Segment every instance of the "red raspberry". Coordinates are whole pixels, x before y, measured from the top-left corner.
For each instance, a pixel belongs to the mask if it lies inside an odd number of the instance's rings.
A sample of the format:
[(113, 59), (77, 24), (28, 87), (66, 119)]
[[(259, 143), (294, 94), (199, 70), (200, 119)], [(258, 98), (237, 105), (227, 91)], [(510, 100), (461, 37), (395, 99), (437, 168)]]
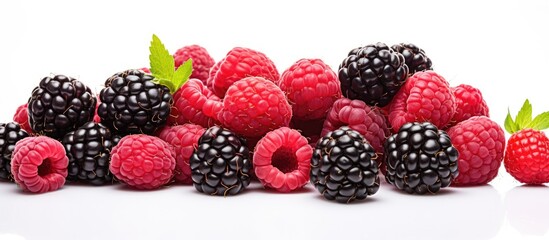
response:
[(64, 146), (58, 141), (48, 137), (42, 136), (36, 137), (28, 137), (21, 140), (16, 144), (13, 154), (11, 165), (11, 171), (15, 181), (23, 190), (35, 193), (44, 193), (50, 191), (54, 191), (62, 187), (65, 183), (65, 179), (68, 174), (67, 168), (68, 166), (68, 159), (66, 155)]
[(403, 124), (410, 122), (430, 122), (442, 130), (451, 120), (456, 110), (455, 98), (451, 92), (448, 82), (443, 77), (432, 71), (426, 71), (424, 72), (416, 72), (413, 76), (409, 77), (392, 101), (389, 108), (389, 120), (393, 130), (398, 131)]
[(221, 62), (216, 62), (210, 70), (209, 76), (207, 80), (205, 86), (213, 92), (213, 75), (214, 77), (219, 69), (219, 65), (220, 67)]
[[(377, 108), (368, 106), (365, 102), (358, 100), (352, 100), (345, 98), (341, 98), (335, 102), (332, 108), (329, 112), (323, 126), (321, 136), (324, 136), (330, 132), (338, 129), (343, 126), (348, 126), (362, 135), (379, 155), (384, 152), (383, 145), (386, 138), (389, 134), (385, 119)], [(377, 158), (380, 160), (383, 158)]]
[(451, 121), (452, 123), (456, 124), (469, 118), (475, 116), (485, 116), (489, 117), (489, 109), (479, 89), (473, 87), (469, 85), (463, 84), (458, 86), (451, 89), (455, 97), (456, 105), (456, 111)]
[(459, 152), (458, 166), (459, 170), (459, 176), (453, 180), (453, 185), (464, 186), (468, 186), (485, 184), (489, 182), (497, 176), (499, 168), (503, 159), (503, 154), (505, 147), (505, 135), (502, 128), (495, 122), (484, 116), (476, 116), (461, 122), (450, 128), (447, 132), (451, 139), (453, 145)]
[(151, 74), (150, 69), (146, 67), (142, 67), (144, 68), (140, 68), (140, 70), (146, 73)]
[(13, 117), (13, 121), (18, 122), (21, 127), (21, 128), (27, 132), (27, 133), (32, 134), (33, 132), (29, 124), (28, 108), (28, 104), (26, 103), (17, 108), (15, 115)]
[(304, 137), (297, 131), (286, 127), (283, 127), (266, 134), (258, 143), (255, 149), (253, 157), (253, 164), (255, 173), (257, 177), (265, 187), (272, 188), (280, 192), (289, 192), (305, 186), (309, 180), (310, 168), (311, 166), (310, 161), (313, 152), (312, 148)]
[(197, 145), (199, 138), (201, 137), (205, 130), (202, 126), (191, 124), (184, 124), (171, 127), (164, 127), (159, 134), (159, 138), (165, 141), (174, 147), (176, 155), (176, 162), (174, 178), (178, 182), (185, 184), (192, 184), (190, 163), (189, 162), (192, 155)]
[(179, 124), (192, 123), (200, 125), (204, 127), (211, 127), (217, 123), (217, 119), (216, 117), (222, 106), (221, 100), (205, 87), (201, 81), (197, 79), (189, 79), (187, 83), (182, 86), (173, 96), (174, 101), (168, 121), (168, 125)]
[(159, 138), (142, 134), (136, 134), (123, 137), (116, 146), (112, 148), (111, 157), (110, 170), (116, 178), (137, 189), (156, 189), (168, 183), (173, 175), (173, 171), (176, 165), (175, 160), (176, 155), (173, 147)]
[(287, 101), (283, 92), (272, 82), (260, 77), (248, 77), (234, 83), (228, 90), (223, 102), (223, 109), (218, 116), (221, 123), (228, 128), (237, 134), (246, 137), (261, 137), (268, 132), (278, 128), (288, 126), (292, 116), (291, 107)]
[(279, 74), (273, 62), (263, 53), (247, 48), (236, 47), (231, 50), (224, 59), (220, 61), (218, 70), (214, 72), (212, 71), (216, 75), (212, 75), (213, 87), (215, 94), (221, 98), (223, 98), (227, 90), (233, 83), (246, 77), (254, 76), (255, 77), (262, 77), (273, 82), (279, 80)]
[(294, 118), (304, 120), (325, 118), (327, 113), (337, 99), (341, 98), (341, 91), (339, 79), (329, 66), (319, 59), (302, 59), (298, 61), (282, 74), (280, 81), (278, 83), (279, 87), (285, 92), (291, 105)]
[(190, 58), (193, 62), (192, 67), (193, 67), (193, 71), (190, 77), (195, 78), (201, 80), (205, 85), (209, 76), (209, 72), (211, 67), (213, 66), (215, 62), (206, 49), (198, 45), (192, 45), (188, 46), (185, 46), (177, 50), (173, 56), (175, 61), (175, 67), (177, 68), (186, 61)]
[(101, 104), (101, 101), (99, 95), (96, 96), (97, 101), (97, 105), (96, 106), (94, 115), (93, 122), (98, 123), (102, 122), (101, 121), (101, 119), (97, 112), (100, 104)]
[(514, 178), (523, 183), (530, 184), (541, 184), (549, 182), (549, 140), (543, 132), (531, 129), (524, 129), (515, 133), (509, 138), (504, 159), (504, 164), (506, 169)]

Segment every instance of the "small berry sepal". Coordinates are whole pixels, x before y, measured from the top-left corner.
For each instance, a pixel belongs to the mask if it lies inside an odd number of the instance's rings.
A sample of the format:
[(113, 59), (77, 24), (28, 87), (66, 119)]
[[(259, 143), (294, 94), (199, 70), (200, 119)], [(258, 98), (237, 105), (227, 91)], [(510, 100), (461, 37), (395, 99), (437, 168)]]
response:
[(526, 99), (522, 107), (515, 118), (513, 119), (509, 109), (507, 116), (505, 120), (504, 127), (508, 133), (513, 134), (521, 130), (526, 129), (531, 129), (540, 131), (549, 128), (549, 112), (544, 112), (540, 114), (533, 118), (532, 113), (532, 106), (528, 99)]

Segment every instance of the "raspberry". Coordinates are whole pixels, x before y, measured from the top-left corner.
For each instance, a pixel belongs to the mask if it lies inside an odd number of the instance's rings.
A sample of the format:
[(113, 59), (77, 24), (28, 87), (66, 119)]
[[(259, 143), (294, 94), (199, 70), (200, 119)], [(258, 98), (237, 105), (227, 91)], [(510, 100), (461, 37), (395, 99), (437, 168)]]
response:
[(33, 132), (30, 126), (29, 121), (28, 108), (28, 104), (26, 103), (17, 108), (15, 115), (13, 117), (13, 121), (19, 123), (20, 127), (27, 132), (27, 133), (32, 134)]
[(307, 140), (297, 131), (286, 127), (283, 127), (268, 133), (260, 140), (256, 146), (253, 157), (253, 164), (255, 173), (257, 177), (265, 187), (272, 188), (280, 192), (288, 192), (293, 191), (302, 187), (309, 181), (310, 161), (312, 154), (312, 148), (308, 144)]
[(514, 178), (523, 183), (530, 184), (541, 184), (549, 182), (549, 140), (543, 132), (532, 129), (525, 129), (515, 133), (509, 138), (506, 150), (505, 152), (504, 163), (506, 169)]
[(246, 137), (260, 137), (268, 132), (278, 128), (288, 126), (292, 116), (291, 107), (287, 101), (282, 91), (272, 82), (260, 77), (248, 77), (234, 83), (228, 90), (223, 102), (223, 109), (219, 115), (219, 119), (222, 124), (237, 134)]
[(441, 76), (432, 71), (426, 71), (424, 72), (418, 72), (409, 78), (394, 98), (389, 108), (389, 120), (393, 130), (396, 130), (406, 123), (418, 121), (421, 122), (430, 122), (439, 128), (444, 128), (450, 121), (456, 110), (455, 98), (451, 92), (448, 82)]
[(437, 192), (442, 188), (448, 187), (455, 178), (459, 175), (458, 168), (458, 151), (453, 145), (447, 133), (428, 122), (421, 123), (415, 122), (404, 124), (397, 133), (388, 138), (385, 144), (385, 149), (384, 160), (387, 171), (385, 175), (386, 181), (400, 190), (410, 193), (424, 194), (428, 192), (433, 193)]
[(483, 98), (482, 93), (478, 89), (466, 84), (463, 84), (458, 86), (451, 89), (455, 97), (456, 105), (456, 111), (453, 117), (451, 122), (456, 124), (469, 118), (475, 116), (485, 116), (489, 117), (489, 109), (486, 102)]
[(21, 140), (29, 136), (27, 132), (21, 128), (19, 124), (15, 122), (8, 123), (1, 123), (0, 126), (0, 180), (12, 180), (11, 170), (11, 166), (12, 156), (16, 143)]
[(325, 136), (329, 132), (336, 130), (343, 126), (348, 126), (362, 135), (374, 149), (377, 153), (381, 154), (383, 151), (383, 145), (386, 138), (389, 134), (389, 131), (384, 118), (377, 108), (368, 106), (363, 102), (359, 100), (352, 100), (345, 98), (343, 98), (336, 101), (327, 116), (322, 129), (321, 136)]
[(102, 122), (101, 121), (101, 119), (99, 115), (98, 114), (98, 109), (101, 104), (101, 101), (99, 95), (96, 96), (97, 104), (94, 115), (93, 122), (98, 123)]
[(175, 63), (175, 67), (177, 68), (186, 61), (190, 58), (193, 61), (192, 64), (193, 71), (190, 77), (195, 78), (201, 80), (206, 85), (209, 74), (210, 68), (214, 65), (215, 61), (213, 59), (209, 54), (206, 49), (198, 45), (191, 45), (189, 46), (185, 46), (177, 50), (175, 54), (173, 55)]
[(252, 76), (257, 77), (262, 77), (273, 82), (279, 80), (279, 74), (273, 62), (263, 53), (247, 48), (236, 47), (229, 51), (226, 57), (220, 61), (218, 69), (214, 73), (212, 70), (212, 77), (214, 93), (221, 98), (224, 97), (226, 92), (233, 83), (243, 78)]
[(138, 69), (144, 72), (144, 73), (151, 74), (150, 69), (146, 67), (144, 67), (142, 68)]
[(205, 87), (201, 81), (197, 79), (189, 79), (186, 84), (181, 87), (174, 95), (174, 103), (168, 121), (168, 125), (192, 123), (200, 125), (204, 127), (209, 127), (218, 123), (216, 116), (223, 106), (221, 100)]
[(330, 132), (317, 142), (311, 161), (311, 182), (320, 193), (328, 200), (334, 200), (341, 203), (348, 203), (355, 200), (362, 200), (375, 193), (379, 190), (380, 182), (378, 172), (378, 166), (374, 160), (376, 154), (374, 150), (359, 133), (346, 126), (331, 132)]
[(205, 130), (202, 126), (191, 124), (184, 124), (171, 127), (165, 127), (159, 134), (159, 138), (165, 141), (174, 147), (176, 155), (176, 164), (174, 172), (174, 179), (178, 182), (185, 184), (192, 184), (190, 164), (189, 162), (193, 152), (197, 147), (198, 140)]
[(453, 180), (453, 185), (466, 186), (486, 184), (496, 177), (503, 158), (503, 154), (505, 147), (505, 136), (502, 128), (495, 122), (484, 116), (472, 117), (467, 120), (463, 121), (452, 127), (447, 131), (450, 137), (454, 146), (459, 152), (458, 164), (459, 176)]
[(28, 137), (18, 142), (15, 147), (13, 154), (11, 169), (15, 182), (24, 190), (35, 193), (44, 193), (50, 191), (54, 191), (62, 187), (65, 183), (65, 179), (68, 174), (67, 168), (68, 164), (68, 159), (65, 154), (65, 150), (62, 144), (58, 141), (48, 137), (42, 136), (36, 137)]
[(240, 138), (232, 132), (226, 129), (216, 126), (214, 126), (205, 131), (203, 135), (199, 138), (198, 146), (195, 150), (190, 160), (193, 184), (197, 191), (207, 194), (224, 196), (240, 194), (249, 184), (252, 163), (249, 157), (249, 151), (244, 140)]
[(173, 171), (176, 165), (175, 160), (176, 155), (173, 147), (159, 138), (142, 134), (124, 136), (115, 147), (111, 150), (111, 159), (110, 170), (116, 178), (136, 189), (156, 189), (168, 183), (173, 175)]
[(213, 92), (213, 75), (214, 77), (219, 69), (219, 65), (220, 67), (221, 62), (218, 62), (214, 64), (210, 70), (209, 76), (207, 80), (205, 86)]
[(295, 119), (307, 120), (324, 118), (329, 110), (337, 99), (341, 98), (341, 94), (340, 83), (336, 75), (329, 66), (319, 59), (301, 59), (295, 63), (287, 70), (283, 73), (278, 84), (281, 89), (285, 92), (289, 102), (291, 103), (293, 115)]

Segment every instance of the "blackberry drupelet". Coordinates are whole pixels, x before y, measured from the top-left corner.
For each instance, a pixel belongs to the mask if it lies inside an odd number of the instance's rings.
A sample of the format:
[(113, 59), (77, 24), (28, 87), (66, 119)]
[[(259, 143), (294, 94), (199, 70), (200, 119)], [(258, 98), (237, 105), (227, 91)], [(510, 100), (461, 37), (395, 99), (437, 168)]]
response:
[(375, 151), (359, 133), (345, 126), (327, 134), (317, 142), (311, 161), (311, 182), (315, 187), (326, 199), (333, 200), (342, 203), (347, 203), (357, 200), (362, 200), (378, 191), (380, 184), (378, 173), (378, 165), (375, 161), (376, 155)]
[(212, 195), (220, 195), (224, 196), (231, 195), (235, 195), (243, 191), (250, 184), (250, 175), (252, 167), (252, 163), (245, 140), (240, 138), (232, 132), (217, 126), (208, 129), (199, 139), (198, 146), (191, 157), (190, 162), (193, 183), (196, 189), (200, 192)]
[(433, 70), (431, 60), (427, 56), (424, 51), (424, 50), (411, 43), (399, 43), (401, 44), (396, 44), (391, 47), (394, 51), (401, 53), (404, 57), (406, 65), (408, 66), (410, 75), (414, 74), (416, 72), (428, 70)]
[(14, 122), (0, 124), (0, 179), (8, 180), (12, 180), (11, 171), (11, 164), (12, 154), (15, 148), (15, 144), (20, 140), (30, 135), (27, 132), (21, 128), (19, 124)]
[(437, 192), (442, 188), (447, 187), (451, 184), (452, 180), (458, 176), (458, 151), (453, 146), (449, 136), (444, 130), (438, 130), (436, 126), (428, 122), (421, 123), (415, 122), (404, 124), (400, 129), (398, 133), (393, 135), (386, 140), (385, 147), (385, 163), (387, 167), (387, 174), (385, 175), (387, 182), (395, 186), (399, 189), (411, 193), (424, 194), (428, 192), (433, 193)]
[(388, 105), (405, 81), (409, 72), (403, 55), (393, 50), (383, 43), (377, 43), (368, 45), (351, 50), (348, 55), (340, 65), (338, 74), (341, 85), (341, 89), (344, 96), (351, 99), (359, 99), (371, 106), (376, 106), (383, 107)]
[(110, 130), (101, 124), (93, 122), (89, 122), (76, 130), (65, 135), (62, 142), (65, 148), (68, 159), (69, 159), (67, 180), (88, 183), (95, 185), (102, 185), (108, 183), (112, 183), (113, 179), (112, 175), (109, 171), (110, 154), (111, 150), (117, 143), (120, 138), (111, 134)]
[(89, 87), (88, 87), (76, 79), (62, 75), (56, 75), (52, 77), (46, 77), (41, 80), (39, 86), (34, 89), (28, 104), (29, 119), (32, 130), (36, 133), (57, 139), (61, 139), (67, 133), (74, 130), (89, 121), (93, 119), (96, 106), (96, 99), (93, 95)]
[(154, 77), (139, 70), (129, 70), (112, 75), (105, 83), (105, 88), (100, 91), (100, 102), (97, 112), (101, 119), (101, 123), (110, 129), (114, 134), (118, 134), (122, 136), (130, 134), (152, 134), (158, 129), (164, 126), (170, 114), (170, 110), (173, 100), (172, 96), (168, 87), (153, 82)]

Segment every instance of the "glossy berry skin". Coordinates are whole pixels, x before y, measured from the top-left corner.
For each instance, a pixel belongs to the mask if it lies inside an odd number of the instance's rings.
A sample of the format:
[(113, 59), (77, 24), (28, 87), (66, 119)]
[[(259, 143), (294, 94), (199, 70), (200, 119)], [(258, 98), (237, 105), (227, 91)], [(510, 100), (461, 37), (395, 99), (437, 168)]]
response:
[(90, 89), (81, 82), (73, 78), (62, 75), (56, 75), (52, 77), (46, 77), (41, 80), (39, 86), (34, 89), (31, 97), (28, 103), (29, 121), (31, 127), (35, 133), (45, 135), (56, 139), (60, 139), (67, 133), (74, 130), (87, 122), (92, 120), (96, 106), (96, 100)]
[(430, 58), (425, 54), (425, 51), (414, 44), (410, 43), (399, 43), (401, 44), (396, 44), (391, 47), (394, 51), (400, 53), (404, 56), (405, 62), (409, 69), (409, 74), (413, 74), (420, 71), (433, 70), (432, 66), (432, 62)]
[(170, 114), (170, 110), (173, 99), (168, 88), (165, 86), (153, 83), (153, 77), (139, 70), (128, 70), (115, 74), (105, 81), (105, 86), (100, 93), (100, 99), (101, 103), (98, 108), (97, 112), (101, 119), (101, 123), (110, 129), (112, 133), (123, 136), (130, 134), (152, 134), (158, 129), (164, 126)]
[(217, 119), (217, 114), (222, 110), (222, 101), (208, 89), (204, 85), (199, 79), (189, 79), (173, 96), (174, 101), (168, 121), (168, 125), (180, 125), (189, 123), (193, 124), (197, 124), (203, 127), (210, 127), (220, 123)]
[(432, 71), (427, 71), (416, 73), (408, 79), (393, 100), (389, 106), (389, 113), (388, 118), (393, 130), (397, 130), (406, 123), (413, 122), (430, 122), (438, 128), (442, 129), (449, 124), (456, 110), (455, 98), (450, 89), (449, 84), (442, 76)]
[(455, 97), (456, 105), (456, 109), (455, 113), (452, 118), (451, 123), (456, 124), (460, 122), (464, 121), (474, 116), (485, 116), (489, 117), (489, 108), (486, 102), (483, 98), (482, 94), (480, 90), (472, 86), (464, 84), (457, 86), (450, 89)]
[(503, 159), (506, 139), (503, 129), (495, 122), (484, 116), (476, 116), (463, 121), (452, 127), (447, 132), (451, 139), (454, 147), (458, 150), (459, 154), (458, 162), (459, 176), (453, 180), (452, 186), (470, 186), (486, 184), (492, 180), (497, 176), (499, 168)]
[(67, 180), (88, 183), (94, 185), (101, 185), (113, 182), (113, 177), (109, 170), (110, 157), (111, 149), (119, 142), (119, 137), (112, 135), (109, 129), (98, 123), (92, 122), (88, 122), (76, 130), (65, 135), (62, 142), (66, 150), (67, 156), (69, 160)]
[(115, 147), (111, 150), (111, 161), (109, 169), (117, 179), (133, 188), (140, 190), (148, 190), (157, 189), (168, 183), (172, 179), (174, 170), (176, 165), (175, 160), (176, 155), (173, 147), (164, 141), (156, 137), (142, 134), (136, 134), (123, 137)]
[(442, 188), (448, 187), (455, 178), (459, 175), (458, 168), (458, 151), (453, 146), (449, 136), (446, 132), (439, 130), (432, 124), (427, 122), (421, 123), (416, 122), (404, 124), (397, 133), (388, 138), (385, 144), (385, 164), (387, 168), (387, 172), (385, 176), (387, 182), (393, 185), (400, 190), (410, 193), (423, 194), (428, 193), (436, 193)]
[(338, 76), (341, 83), (341, 89), (344, 96), (350, 99), (359, 99), (371, 106), (383, 107), (389, 104), (394, 96), (405, 82), (409, 72), (408, 68), (405, 64), (405, 60), (403, 55), (393, 50), (383, 43), (377, 43), (368, 45), (351, 50), (348, 55), (339, 66)]
[(214, 126), (205, 131), (199, 140), (198, 145), (191, 158), (190, 163), (193, 185), (200, 192), (210, 195), (226, 196), (239, 194), (249, 185), (252, 168), (252, 162), (250, 158), (250, 154), (245, 141), (230, 131), (217, 126)]
[(57, 190), (65, 184), (65, 179), (67, 175), (68, 158), (65, 154), (65, 150), (62, 144), (57, 140), (44, 136), (28, 137), (20, 141), (16, 144), (12, 159), (11, 170), (15, 182), (25, 191), (36, 193), (43, 193)]
[(311, 182), (315, 187), (326, 199), (344, 203), (365, 199), (367, 196), (375, 194), (379, 188), (378, 164), (375, 161), (376, 155), (374, 150), (359, 133), (347, 127), (342, 127), (340, 129), (330, 132), (318, 141), (314, 150), (311, 162)]
[(29, 122), (28, 107), (28, 103), (25, 103), (17, 108), (16, 112), (13, 117), (13, 121), (19, 124), (21, 128), (22, 129), (26, 131), (27, 133), (32, 134), (33, 132), (31, 127), (30, 126)]
[(1, 123), (0, 126), (0, 180), (12, 180), (11, 171), (11, 167), (12, 155), (15, 148), (16, 143), (24, 138), (28, 137), (29, 135), (18, 123), (14, 122), (8, 123)]
[(206, 130), (201, 126), (193, 124), (185, 124), (183, 125), (179, 125), (163, 128), (159, 133), (158, 137), (174, 147), (176, 155), (176, 166), (174, 172), (174, 177), (175, 181), (184, 184), (192, 184), (190, 164), (190, 159), (194, 151), (198, 146), (198, 140)]
[(306, 138), (297, 131), (286, 127), (282, 127), (266, 134), (257, 144), (253, 154), (253, 164), (255, 173), (257, 177), (264, 186), (268, 188), (274, 189), (279, 192), (287, 193), (301, 188), (309, 182), (310, 169), (311, 167), (310, 161), (313, 151)]
[(182, 64), (189, 59), (192, 59), (192, 66), (193, 70), (190, 78), (194, 78), (200, 80), (206, 85), (209, 74), (211, 68), (215, 62), (208, 52), (204, 47), (197, 45), (188, 45), (190, 46), (185, 46), (177, 50), (175, 54), (173, 55), (176, 69)]
[(261, 77), (273, 82), (278, 81), (280, 76), (274, 64), (265, 54), (248, 48), (236, 47), (227, 53), (226, 57), (220, 61), (218, 66), (214, 66), (210, 74), (210, 76), (212, 83), (214, 93), (221, 98), (224, 98), (226, 92), (233, 83), (246, 77)]
[(311, 120), (325, 118), (328, 111), (332, 106), (335, 101), (341, 97), (340, 83), (335, 72), (320, 59), (301, 59), (295, 63), (288, 69), (282, 73), (280, 81), (278, 81), (278, 86), (285, 92), (288, 99), (292, 106), (293, 118), (301, 120)]
[(268, 132), (279, 128), (288, 126), (292, 117), (292, 112), (291, 107), (281, 89), (270, 81), (260, 77), (248, 77), (234, 83), (228, 90), (223, 102), (223, 108), (218, 117), (222, 125), (241, 136), (248, 137), (262, 137)]
[(512, 175), (516, 179), (522, 183), (535, 185), (549, 182), (549, 140), (544, 132), (531, 129), (524, 129), (513, 134), (508, 141), (504, 159), (504, 165), (508, 173)]

